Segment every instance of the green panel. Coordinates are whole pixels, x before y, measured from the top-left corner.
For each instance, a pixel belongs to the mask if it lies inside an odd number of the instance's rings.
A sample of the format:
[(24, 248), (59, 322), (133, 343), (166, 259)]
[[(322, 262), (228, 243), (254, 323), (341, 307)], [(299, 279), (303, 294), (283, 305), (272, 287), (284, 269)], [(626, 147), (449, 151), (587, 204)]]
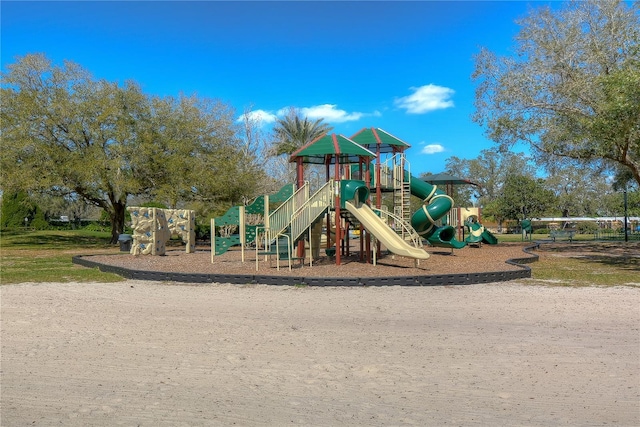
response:
[(263, 226), (262, 224), (260, 225), (246, 225), (245, 228), (245, 240), (246, 244), (254, 242), (256, 238), (256, 230), (258, 226)]
[(215, 219), (215, 226), (234, 225), (239, 225), (239, 206), (233, 206), (222, 216)]
[(230, 247), (235, 246), (240, 244), (240, 240), (238, 235), (234, 235), (227, 238), (216, 236), (215, 239), (215, 255), (220, 255), (226, 252)]
[(245, 213), (248, 214), (260, 214), (260, 215), (264, 214), (264, 203), (265, 197), (263, 196), (258, 196), (253, 202), (245, 207)]
[(292, 184), (287, 184), (281, 188), (276, 194), (270, 196), (270, 201), (273, 203), (281, 203), (285, 201), (291, 197), (293, 195), (294, 191), (294, 185)]

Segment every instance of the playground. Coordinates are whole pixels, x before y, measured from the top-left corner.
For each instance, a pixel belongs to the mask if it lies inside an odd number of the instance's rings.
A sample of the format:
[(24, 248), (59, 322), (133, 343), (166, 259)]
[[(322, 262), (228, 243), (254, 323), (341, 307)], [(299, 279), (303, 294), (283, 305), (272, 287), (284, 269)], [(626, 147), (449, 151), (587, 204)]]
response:
[[(364, 128), (349, 138), (342, 135), (326, 134), (301, 147), (289, 157), (296, 169), (296, 183), (284, 185), (277, 193), (259, 196), (247, 205), (231, 207), (223, 216), (211, 219), (210, 267), (205, 267), (195, 252), (194, 211), (136, 207), (130, 207), (133, 231), (130, 253), (137, 258), (141, 255), (162, 256), (156, 260), (139, 262), (153, 265), (157, 271), (183, 271), (181, 265), (198, 264), (198, 268), (184, 273), (200, 274), (227, 271), (240, 276), (226, 281), (263, 282), (274, 265), (279, 276), (282, 269), (290, 271), (306, 265), (304, 273), (297, 270), (295, 274), (303, 283), (334, 284), (336, 280), (319, 283), (312, 278), (323, 277), (327, 278), (350, 277), (362, 285), (364, 277), (395, 277), (403, 275), (409, 278), (406, 284), (421, 284), (419, 277), (429, 270), (429, 260), (433, 252), (447, 251), (452, 257), (467, 246), (497, 245), (498, 239), (481, 224), (478, 208), (465, 208), (463, 218), (450, 194), (436, 185), (414, 177), (405, 154), (410, 145), (380, 128)], [(467, 284), (527, 277), (527, 269), (503, 265), (510, 257), (497, 256), (504, 263), (492, 271), (507, 271), (502, 276), (464, 277), (455, 283)], [(185, 243), (188, 256), (168, 261), (166, 243), (173, 234), (179, 235)], [(324, 170), (324, 179), (311, 183), (309, 169), (311, 165)], [(350, 271), (357, 262), (366, 273), (355, 275)], [(455, 284), (451, 279), (427, 284)], [(255, 266), (252, 273), (247, 273), (247, 262)], [(215, 281), (212, 277), (200, 277), (200, 281)], [(451, 269), (438, 274), (459, 274)], [(420, 201), (420, 205), (412, 204), (412, 197)], [(489, 265), (485, 263), (480, 269), (486, 271)], [(134, 278), (155, 278), (148, 275)], [(125, 277), (135, 277), (126, 272)], [(236, 266), (239, 259), (243, 266)]]
[[(488, 245), (481, 248), (470, 246), (451, 253), (450, 249), (431, 247), (425, 247), (430, 258), (416, 266), (411, 258), (386, 255), (377, 261), (376, 265), (360, 261), (357, 251), (360, 239), (351, 239), (352, 255), (343, 258), (340, 267), (335, 266), (335, 258), (323, 256), (311, 265), (298, 263), (290, 270), (284, 267), (277, 269), (275, 262), (260, 262), (258, 272), (255, 268), (255, 256), (248, 252), (243, 262), (239, 248), (232, 249), (217, 257), (214, 264), (210, 262), (210, 252), (206, 246), (197, 246), (195, 253), (188, 254), (179, 248), (168, 249), (164, 257), (134, 257), (128, 254), (116, 254), (83, 256), (81, 260), (95, 263), (103, 268), (124, 269), (138, 273), (133, 277), (121, 273), (125, 277), (150, 280), (213, 283), (211, 282), (244, 284), (249, 283), (290, 284), (314, 284), (316, 280), (327, 279), (324, 285), (352, 284), (357, 285), (403, 284), (405, 277), (413, 285), (416, 279), (444, 278), (450, 275), (455, 279), (459, 275), (494, 273), (492, 281), (511, 280), (503, 278), (499, 274), (509, 272), (520, 275), (529, 272), (520, 267), (506, 262), (510, 259), (517, 259), (530, 256), (522, 250), (531, 245), (524, 243), (508, 243), (497, 245)], [(438, 284), (457, 284), (452, 282)]]

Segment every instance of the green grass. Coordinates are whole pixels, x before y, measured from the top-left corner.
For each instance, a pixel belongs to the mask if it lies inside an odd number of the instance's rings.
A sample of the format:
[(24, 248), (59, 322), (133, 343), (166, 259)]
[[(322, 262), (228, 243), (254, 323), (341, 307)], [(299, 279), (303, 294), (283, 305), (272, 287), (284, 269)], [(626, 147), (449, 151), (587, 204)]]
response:
[[(499, 242), (522, 242), (524, 241), (521, 234), (495, 234)], [(573, 240), (576, 241), (593, 241), (595, 238), (593, 234), (575, 234)], [(551, 239), (549, 234), (533, 234), (531, 240), (535, 242), (535, 241), (540, 240), (547, 240)], [(529, 239), (525, 240), (529, 242)]]
[[(600, 233), (597, 237), (593, 234), (580, 234), (576, 233), (573, 238), (573, 241), (583, 242), (592, 241), (605, 241), (624, 242), (624, 233), (612, 233), (606, 234)], [(499, 242), (522, 242), (523, 240), (521, 234), (495, 234)], [(551, 238), (549, 234), (536, 234), (534, 233), (531, 238), (532, 241), (541, 241), (550, 240)], [(640, 241), (640, 233), (631, 233), (628, 235), (629, 241)], [(558, 241), (567, 241), (558, 239)]]
[(550, 282), (560, 285), (574, 286), (578, 285), (589, 286), (594, 285), (607, 286), (640, 283), (640, 259), (628, 259), (626, 264), (622, 265), (620, 261), (615, 262), (591, 259), (567, 258), (547, 258), (529, 265), (532, 269), (532, 279)]
[[(0, 235), (0, 284), (31, 282), (107, 282), (125, 280), (120, 276), (72, 264), (72, 256), (102, 253), (119, 253), (119, 246), (109, 244), (110, 233), (82, 230), (68, 231), (38, 231), (4, 232)], [(541, 260), (528, 265), (532, 268), (533, 283), (538, 281), (560, 285), (577, 286), (586, 286), (599, 285), (606, 286), (640, 282), (640, 258), (628, 255), (629, 251), (613, 256), (616, 249), (628, 247), (625, 243), (611, 242), (600, 243), (594, 242), (592, 235), (581, 243), (590, 251), (586, 255), (577, 257), (561, 253), (570, 250), (574, 245), (560, 245), (556, 253), (540, 251)], [(521, 235), (499, 235), (500, 242), (522, 242)], [(639, 247), (637, 243), (628, 243), (635, 248)]]
[(598, 285), (602, 286), (640, 284), (640, 242), (602, 241), (592, 241), (590, 242), (564, 243), (550, 245), (546, 250), (543, 244), (539, 253), (540, 261), (530, 264), (533, 279), (561, 285)]
[(96, 253), (118, 253), (119, 246), (109, 244), (110, 233), (83, 230), (65, 231), (23, 231), (17, 232), (3, 231), (0, 237), (0, 284), (7, 284), (29, 282), (107, 282), (124, 280), (120, 276), (110, 273), (104, 273), (96, 269), (91, 269), (72, 264), (72, 256), (77, 255)]
[(30, 231), (6, 231), (4, 229), (0, 235), (0, 247), (2, 250), (25, 249), (66, 249), (68, 250), (89, 248), (92, 249), (98, 248), (103, 249), (116, 247), (109, 243), (112, 234), (105, 232), (82, 230), (52, 230)]

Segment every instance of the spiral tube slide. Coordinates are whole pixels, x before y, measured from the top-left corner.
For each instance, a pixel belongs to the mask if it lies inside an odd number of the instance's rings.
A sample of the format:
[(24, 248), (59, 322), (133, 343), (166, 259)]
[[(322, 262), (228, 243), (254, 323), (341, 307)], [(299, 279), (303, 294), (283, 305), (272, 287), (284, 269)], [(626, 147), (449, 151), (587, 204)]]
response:
[(481, 224), (477, 222), (466, 222), (465, 225), (469, 230), (469, 234), (465, 240), (468, 244), (474, 243), (478, 243), (497, 244), (498, 242), (497, 238)]
[(409, 173), (405, 171), (405, 180), (409, 181), (411, 194), (424, 200), (422, 208), (414, 213), (411, 220), (411, 224), (418, 234), (429, 241), (432, 245), (449, 247), (458, 249), (465, 246), (467, 242), (461, 242), (455, 239), (455, 228), (447, 225), (446, 226), (436, 227), (435, 222), (444, 216), (453, 206), (453, 199), (444, 192), (435, 186), (413, 177)]

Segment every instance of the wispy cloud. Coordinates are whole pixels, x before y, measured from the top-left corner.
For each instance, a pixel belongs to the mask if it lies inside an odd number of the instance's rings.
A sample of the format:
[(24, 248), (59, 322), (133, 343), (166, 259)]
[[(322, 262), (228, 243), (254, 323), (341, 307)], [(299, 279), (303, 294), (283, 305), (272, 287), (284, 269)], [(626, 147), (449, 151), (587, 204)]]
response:
[(300, 108), (301, 114), (311, 119), (323, 119), (327, 122), (332, 123), (340, 123), (352, 121), (356, 121), (362, 118), (366, 114), (361, 112), (348, 112), (342, 109), (338, 109), (336, 104), (324, 104), (316, 106), (304, 107)]
[(445, 147), (440, 144), (428, 144), (423, 147), (421, 151), (422, 154), (427, 154), (427, 155), (439, 153), (445, 151)]
[[(277, 115), (271, 112), (259, 109), (257, 110), (253, 110), (247, 113), (249, 120), (254, 121), (261, 125), (265, 124), (269, 124), (275, 122), (277, 118)], [(239, 122), (243, 122), (245, 117), (246, 116), (242, 115), (235, 121)]]
[[(371, 113), (355, 112), (348, 112), (345, 110), (337, 108), (337, 104), (322, 104), (309, 107), (293, 107), (293, 108), (299, 112), (301, 116), (314, 120), (323, 119), (328, 123), (341, 123), (359, 120), (364, 117), (378, 117), (383, 116), (381, 112), (376, 110)], [(266, 125), (274, 123), (279, 118), (284, 117), (291, 112), (291, 107), (284, 107), (274, 112), (259, 109), (253, 110), (247, 113), (250, 119), (255, 121), (262, 125)], [(237, 119), (237, 122), (242, 122), (244, 119), (244, 114)]]
[(451, 98), (455, 91), (449, 88), (430, 84), (422, 86), (409, 88), (414, 92), (412, 94), (395, 100), (395, 105), (406, 110), (409, 114), (422, 114), (441, 109), (453, 107), (454, 103)]

